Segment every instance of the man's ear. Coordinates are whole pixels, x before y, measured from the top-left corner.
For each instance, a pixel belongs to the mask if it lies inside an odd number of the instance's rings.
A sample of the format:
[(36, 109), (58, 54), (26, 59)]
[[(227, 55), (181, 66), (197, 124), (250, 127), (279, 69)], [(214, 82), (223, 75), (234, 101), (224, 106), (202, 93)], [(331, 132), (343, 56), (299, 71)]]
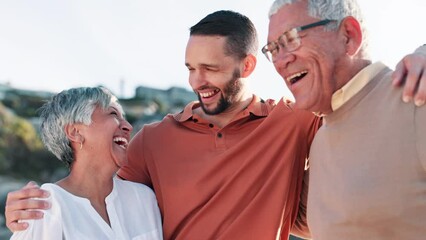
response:
[(241, 73), (241, 77), (244, 78), (249, 77), (254, 70), (256, 66), (257, 60), (256, 56), (255, 56), (252, 54), (247, 54), (249, 55), (245, 57), (243, 61), (243, 70)]
[(351, 16), (344, 18), (341, 22), (339, 29), (340, 33), (341, 32), (345, 38), (346, 42), (345, 43), (346, 52), (349, 56), (353, 56), (357, 54), (359, 51), (361, 47), (363, 39), (363, 35), (362, 30), (360, 24), (357, 19)]

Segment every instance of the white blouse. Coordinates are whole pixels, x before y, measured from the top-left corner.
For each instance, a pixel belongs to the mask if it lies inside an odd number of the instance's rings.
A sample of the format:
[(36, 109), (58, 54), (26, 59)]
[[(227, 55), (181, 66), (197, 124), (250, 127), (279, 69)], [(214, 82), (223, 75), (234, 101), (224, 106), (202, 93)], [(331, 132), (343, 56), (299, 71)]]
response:
[(155, 195), (151, 189), (144, 185), (114, 178), (114, 184), (112, 192), (105, 199), (107, 211), (110, 221), (110, 226), (105, 222), (92, 206), (88, 199), (79, 197), (72, 194), (57, 185), (48, 183), (41, 186), (41, 188), (49, 191), (50, 195), (49, 200), (52, 206), (49, 210), (44, 210), (44, 215), (43, 219), (37, 220), (28, 220), (29, 226), (25, 231), (15, 232), (10, 240), (32, 239), (30, 240), (59, 240), (64, 239), (69, 240), (100, 239), (105, 240), (120, 239), (143, 240), (148, 239), (153, 240), (162, 239), (162, 230), (161, 217)]

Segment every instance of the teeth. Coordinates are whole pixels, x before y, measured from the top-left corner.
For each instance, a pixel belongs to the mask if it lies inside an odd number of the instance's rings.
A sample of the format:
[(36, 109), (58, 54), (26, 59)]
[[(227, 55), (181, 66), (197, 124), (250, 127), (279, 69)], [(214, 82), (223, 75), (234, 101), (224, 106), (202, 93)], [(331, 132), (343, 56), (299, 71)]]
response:
[(127, 147), (128, 142), (126, 138), (120, 137), (115, 137), (113, 140), (114, 142), (118, 144), (122, 147), (125, 148), (126, 145)]
[(289, 81), (291, 83), (295, 82), (293, 80), (296, 78), (300, 77), (308, 72), (305, 70), (305, 71), (300, 71), (302, 72), (295, 73), (291, 75), (286, 77), (287, 81)]
[(210, 97), (218, 92), (220, 90), (214, 90), (214, 91), (202, 93), (200, 91), (199, 93), (201, 97), (206, 98)]
[(115, 142), (124, 142), (126, 145), (128, 143), (127, 139), (122, 137), (116, 137), (112, 140)]

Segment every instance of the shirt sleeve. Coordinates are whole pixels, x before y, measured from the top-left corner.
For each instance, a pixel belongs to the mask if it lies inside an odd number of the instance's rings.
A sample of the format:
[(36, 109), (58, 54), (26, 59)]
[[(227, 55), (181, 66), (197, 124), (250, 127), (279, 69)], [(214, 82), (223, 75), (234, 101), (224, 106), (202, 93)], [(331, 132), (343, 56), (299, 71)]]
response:
[(128, 160), (127, 164), (121, 167), (117, 174), (121, 179), (144, 184), (152, 188), (152, 183), (147, 166), (144, 155), (147, 154), (147, 149), (145, 149), (144, 140), (146, 137), (146, 129), (145, 127), (136, 134), (130, 142), (128, 148), (127, 152)]
[(304, 239), (309, 238), (311, 238), (310, 231), (308, 227), (307, 220), (307, 202), (308, 190), (309, 174), (309, 170), (308, 168), (305, 172), (303, 181), (302, 190), (300, 198), (298, 213), (296, 219), (296, 220), (291, 230), (292, 234), (299, 237), (303, 237)]
[(309, 183), (309, 153), (311, 144), (316, 133), (322, 124), (322, 118), (318, 117), (311, 117), (305, 118), (309, 120), (307, 125), (306, 131), (308, 151), (308, 157), (307, 161), (305, 165), (305, 169), (302, 183), (302, 187), (299, 202), (297, 215), (294, 223), (291, 230), (291, 234), (305, 239), (311, 237), (310, 231), (308, 227), (307, 218), (307, 202)]

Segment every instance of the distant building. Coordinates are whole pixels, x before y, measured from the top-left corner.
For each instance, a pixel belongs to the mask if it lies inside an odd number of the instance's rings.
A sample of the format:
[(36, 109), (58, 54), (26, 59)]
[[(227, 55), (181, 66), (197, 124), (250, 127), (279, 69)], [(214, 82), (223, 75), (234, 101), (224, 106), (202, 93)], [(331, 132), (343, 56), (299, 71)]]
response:
[(11, 86), (8, 84), (1, 84), (0, 82), (0, 100), (3, 100), (7, 98), (18, 98), (29, 97), (36, 98), (47, 99), (54, 95), (54, 93), (46, 91), (30, 90), (21, 89), (15, 88)]
[(10, 86), (11, 85), (3, 84), (0, 83), (0, 100), (3, 100), (5, 98), (6, 94), (6, 92), (12, 89)]
[(196, 96), (193, 92), (180, 87), (172, 87), (166, 90), (159, 89), (142, 86), (136, 87), (135, 97), (141, 99), (148, 101), (159, 101), (167, 103), (171, 105), (186, 105), (186, 103), (196, 100)]

